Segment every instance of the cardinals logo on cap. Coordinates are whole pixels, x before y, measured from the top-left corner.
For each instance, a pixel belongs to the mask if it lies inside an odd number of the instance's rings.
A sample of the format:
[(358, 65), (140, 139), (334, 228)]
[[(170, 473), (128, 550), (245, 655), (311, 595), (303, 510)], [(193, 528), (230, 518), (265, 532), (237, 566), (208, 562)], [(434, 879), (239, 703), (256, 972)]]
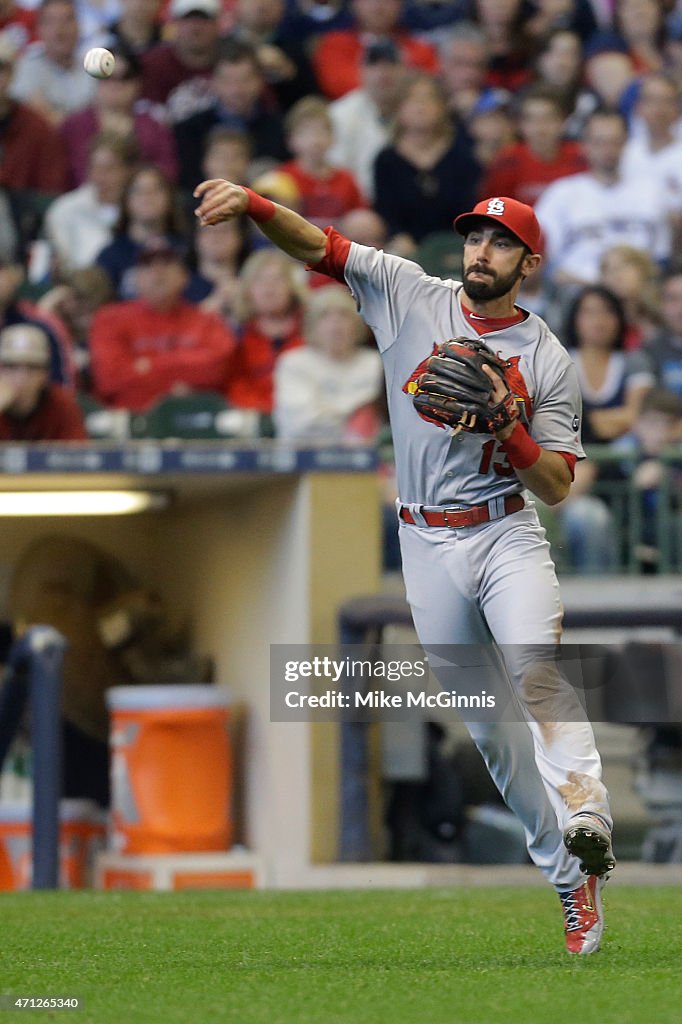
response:
[(489, 200), (486, 210), (486, 215), (503, 216), (505, 212), (505, 203), (503, 199), (499, 198), (494, 198)]

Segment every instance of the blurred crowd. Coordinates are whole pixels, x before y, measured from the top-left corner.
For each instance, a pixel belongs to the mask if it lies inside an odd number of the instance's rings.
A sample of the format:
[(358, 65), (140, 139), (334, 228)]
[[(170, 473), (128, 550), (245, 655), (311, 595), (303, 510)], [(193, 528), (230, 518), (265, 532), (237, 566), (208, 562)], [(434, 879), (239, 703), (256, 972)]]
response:
[[(534, 205), (544, 233), (544, 270), (524, 285), (520, 304), (545, 317), (575, 359), (584, 398), (584, 442), (609, 450), (610, 459), (580, 463), (575, 488), (557, 516), (573, 566), (599, 572), (618, 565), (618, 510), (602, 487), (627, 478), (641, 493), (642, 519), (654, 524), (662, 479), (679, 483), (677, 465), (665, 455), (682, 437), (682, 2), (663, 0), (45, 0), (0, 0), (0, 440), (81, 440), (90, 435), (87, 412), (116, 409), (139, 419), (170, 397), (207, 395), (252, 418), (243, 420), (285, 438), (335, 441), (376, 438), (386, 423), (380, 363), (346, 289), (287, 260), (248, 221), (198, 229), (191, 192), (204, 178), (224, 178), (250, 186), (322, 226), (332, 223), (351, 239), (414, 259), (431, 272), (456, 276), (462, 248), (451, 221), (483, 196), (507, 195)], [(117, 60), (112, 77), (97, 81), (82, 70), (83, 52), (102, 44)], [(641, 533), (642, 565), (656, 566), (656, 525)]]

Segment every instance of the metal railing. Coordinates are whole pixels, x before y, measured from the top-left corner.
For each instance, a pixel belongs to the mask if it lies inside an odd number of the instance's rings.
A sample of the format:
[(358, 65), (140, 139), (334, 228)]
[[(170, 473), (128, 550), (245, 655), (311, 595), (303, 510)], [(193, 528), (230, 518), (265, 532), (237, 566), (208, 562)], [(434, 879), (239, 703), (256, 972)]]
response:
[[(604, 502), (609, 511), (615, 537), (616, 561), (612, 572), (634, 574), (650, 571), (662, 574), (672, 574), (682, 571), (682, 445), (667, 447), (657, 460), (661, 468), (661, 482), (645, 496), (643, 489), (635, 483), (635, 472), (641, 460), (638, 454), (616, 450), (610, 445), (586, 445), (587, 458), (599, 469), (598, 477), (588, 493)], [(559, 556), (558, 561), (561, 569), (567, 573), (573, 571), (570, 564)]]
[(33, 626), (12, 645), (0, 693), (0, 768), (18, 731), (26, 706), (30, 703), (31, 741), (33, 756), (33, 795), (32, 818), (33, 826), (32, 889), (56, 889), (59, 883), (59, 800), (62, 788), (61, 765), (61, 711), (62, 669), (66, 640), (57, 630), (49, 626)]

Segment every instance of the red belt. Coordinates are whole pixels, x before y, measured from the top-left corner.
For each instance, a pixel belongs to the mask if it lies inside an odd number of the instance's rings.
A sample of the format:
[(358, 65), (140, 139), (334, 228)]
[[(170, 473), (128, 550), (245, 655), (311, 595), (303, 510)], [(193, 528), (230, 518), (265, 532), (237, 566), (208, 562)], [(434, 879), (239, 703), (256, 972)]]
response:
[[(488, 504), (484, 504), (466, 509), (444, 509), (440, 511), (420, 511), (426, 525), (430, 527), (468, 527), (482, 524), (502, 516), (491, 516)], [(524, 499), (519, 493), (504, 498), (504, 516), (520, 511), (525, 505)], [(407, 506), (401, 506), (399, 514), (401, 520), (410, 525), (422, 525), (416, 521)]]

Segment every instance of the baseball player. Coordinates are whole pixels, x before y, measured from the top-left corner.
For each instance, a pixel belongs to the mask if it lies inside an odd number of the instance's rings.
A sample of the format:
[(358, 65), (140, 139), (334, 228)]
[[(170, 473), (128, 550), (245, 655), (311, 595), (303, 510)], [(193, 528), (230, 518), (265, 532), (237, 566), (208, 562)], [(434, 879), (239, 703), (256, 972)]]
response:
[(612, 821), (591, 726), (584, 716), (563, 714), (552, 674), (533, 660), (533, 650), (556, 648), (560, 638), (562, 611), (557, 580), (545, 534), (527, 490), (553, 505), (568, 495), (576, 460), (581, 457), (579, 387), (570, 357), (542, 320), (514, 304), (522, 281), (540, 265), (540, 226), (531, 208), (505, 196), (484, 200), (454, 222), (464, 240), (463, 283), (429, 277), (413, 262), (347, 240), (333, 228), (320, 230), (296, 214), (244, 188), (222, 180), (208, 180), (196, 187), (197, 217), (206, 226), (247, 213), (271, 241), (293, 257), (349, 286), (364, 319), (373, 331), (384, 363), (397, 472), (399, 531), (406, 589), (420, 643), (428, 650), (441, 645), (468, 645), (466, 651), (503, 651), (507, 684), (528, 714), (523, 721), (466, 723), (504, 800), (523, 822), (530, 856), (557, 891), (563, 907), (567, 950), (585, 955), (599, 948), (603, 927), (601, 888), (615, 863), (611, 843)]

